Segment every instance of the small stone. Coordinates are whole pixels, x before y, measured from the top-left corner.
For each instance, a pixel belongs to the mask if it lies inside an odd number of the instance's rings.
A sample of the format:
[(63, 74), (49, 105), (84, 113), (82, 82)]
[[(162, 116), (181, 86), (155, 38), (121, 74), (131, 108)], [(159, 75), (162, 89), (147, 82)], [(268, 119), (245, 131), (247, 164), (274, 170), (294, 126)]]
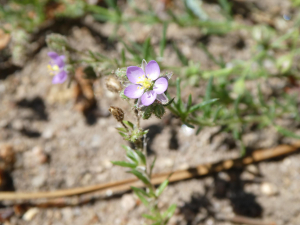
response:
[(169, 167), (169, 168), (173, 166), (174, 165), (174, 161), (172, 159), (168, 158), (166, 159), (164, 159), (162, 163), (164, 167)]
[(277, 194), (278, 194), (278, 190), (276, 186), (273, 184), (266, 182), (265, 182), (261, 184), (261, 192), (266, 195), (269, 196), (273, 196)]
[(185, 170), (189, 168), (189, 164), (187, 163), (182, 163), (184, 164), (180, 164), (178, 167), (179, 170)]
[(0, 128), (4, 128), (8, 126), (9, 124), (10, 123), (6, 120), (1, 120), (0, 123)]
[(186, 136), (190, 136), (194, 134), (195, 130), (196, 129), (191, 128), (184, 124), (185, 125), (182, 125), (181, 129), (182, 133)]
[(23, 220), (27, 221), (31, 221), (37, 214), (39, 211), (39, 209), (37, 208), (32, 208), (28, 210), (23, 216)]
[(258, 167), (255, 165), (251, 164), (247, 166), (246, 169), (246, 170), (255, 175), (259, 175), (260, 173)]
[(132, 210), (133, 210), (136, 205), (137, 202), (136, 201), (132, 195), (133, 194), (125, 194), (124, 196), (123, 194), (121, 201), (121, 205), (126, 212), (128, 212)]
[(34, 187), (39, 188), (43, 186), (46, 182), (47, 177), (45, 173), (42, 173), (38, 175), (33, 178), (31, 183)]
[(71, 208), (69, 207), (65, 207), (67, 208), (63, 208), (61, 211), (62, 215), (64, 220), (69, 221), (71, 221), (73, 217), (73, 213)]
[(102, 162), (103, 166), (107, 169), (110, 169), (113, 165), (109, 160), (105, 160)]
[(24, 127), (24, 125), (22, 121), (20, 120), (14, 120), (12, 123), (12, 128), (15, 130), (21, 131)]
[(51, 129), (47, 129), (43, 131), (42, 136), (44, 139), (52, 139), (54, 136), (54, 131)]
[(89, 173), (87, 173), (82, 177), (81, 182), (84, 186), (85, 185), (89, 184), (92, 178), (92, 175)]

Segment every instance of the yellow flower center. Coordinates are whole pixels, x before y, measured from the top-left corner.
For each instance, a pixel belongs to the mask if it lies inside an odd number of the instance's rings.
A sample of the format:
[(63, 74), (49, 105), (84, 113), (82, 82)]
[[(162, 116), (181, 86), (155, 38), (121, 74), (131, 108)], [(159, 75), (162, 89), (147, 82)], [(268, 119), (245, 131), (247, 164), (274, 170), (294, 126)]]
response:
[(47, 67), (49, 71), (50, 75), (54, 75), (56, 74), (54, 73), (59, 71), (59, 67), (56, 65), (50, 66), (52, 65), (48, 64)]
[(145, 75), (142, 76), (138, 78), (139, 82), (138, 80), (137, 84), (141, 84), (143, 86), (138, 88), (140, 88), (149, 89), (152, 85), (152, 81), (149, 79), (145, 77)]

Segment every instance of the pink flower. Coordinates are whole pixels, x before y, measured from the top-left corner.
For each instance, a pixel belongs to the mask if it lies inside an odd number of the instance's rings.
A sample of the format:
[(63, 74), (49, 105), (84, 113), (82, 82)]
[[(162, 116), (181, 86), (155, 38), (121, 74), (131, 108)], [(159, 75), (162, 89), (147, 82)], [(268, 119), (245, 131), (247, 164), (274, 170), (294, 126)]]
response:
[(125, 88), (124, 93), (128, 98), (135, 99), (139, 99), (138, 102), (145, 106), (151, 105), (156, 99), (163, 103), (169, 100), (164, 93), (168, 87), (168, 79), (165, 77), (160, 77), (160, 69), (158, 63), (152, 59), (145, 67), (145, 72), (142, 68), (135, 66), (131, 66), (127, 68), (126, 74), (131, 84)]
[(50, 75), (53, 75), (52, 83), (54, 84), (61, 83), (65, 82), (67, 78), (67, 73), (65, 70), (65, 56), (63, 55), (59, 55), (55, 52), (48, 52), (48, 56), (52, 59), (51, 60), (48, 66), (48, 69), (50, 73)]

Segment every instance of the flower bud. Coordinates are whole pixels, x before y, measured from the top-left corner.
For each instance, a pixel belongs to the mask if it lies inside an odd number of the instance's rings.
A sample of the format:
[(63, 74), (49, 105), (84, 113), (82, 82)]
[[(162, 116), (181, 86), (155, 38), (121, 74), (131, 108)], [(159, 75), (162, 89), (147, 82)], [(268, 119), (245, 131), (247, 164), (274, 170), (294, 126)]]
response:
[(105, 83), (108, 90), (112, 92), (119, 93), (122, 89), (121, 83), (118, 80), (115, 76), (108, 76), (106, 79)]
[(46, 41), (49, 48), (58, 53), (63, 53), (64, 50), (68, 48), (69, 48), (69, 44), (67, 38), (59, 34), (51, 34), (46, 37)]
[(118, 122), (122, 122), (124, 118), (124, 113), (122, 109), (117, 107), (111, 106), (109, 109), (110, 112), (115, 118)]
[(115, 72), (115, 74), (116, 74), (118, 78), (125, 78), (126, 76), (126, 72), (127, 68), (120, 68), (122, 69), (118, 68)]

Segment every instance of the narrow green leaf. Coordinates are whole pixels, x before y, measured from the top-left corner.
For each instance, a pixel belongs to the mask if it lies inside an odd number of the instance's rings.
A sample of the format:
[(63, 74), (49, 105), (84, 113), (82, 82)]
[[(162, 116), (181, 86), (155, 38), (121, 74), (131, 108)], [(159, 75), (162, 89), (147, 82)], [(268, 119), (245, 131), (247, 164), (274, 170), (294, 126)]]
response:
[(199, 126), (196, 132), (196, 135), (198, 135), (202, 129), (202, 128), (203, 127)]
[(140, 159), (140, 161), (142, 165), (146, 165), (146, 157), (145, 156), (141, 151), (137, 150), (135, 152), (137, 153)]
[(168, 179), (166, 180), (162, 183), (160, 185), (156, 191), (156, 195), (157, 197), (160, 196), (169, 183), (169, 180)]
[(173, 215), (175, 211), (177, 206), (174, 204), (173, 204), (163, 213), (162, 217), (165, 218), (171, 218)]
[(150, 57), (149, 58), (150, 54), (150, 42), (151, 40), (149, 36), (145, 41), (143, 45), (143, 58), (147, 60), (148, 61)]
[(163, 106), (168, 106), (172, 104), (175, 98), (172, 98), (167, 104), (163, 104)]
[(124, 167), (132, 168), (133, 169), (137, 167), (137, 164), (135, 164), (127, 162), (121, 161), (112, 161), (111, 160), (112, 164)]
[(132, 149), (128, 146), (122, 145), (122, 146), (126, 151), (126, 155), (128, 158), (129, 159), (135, 163), (138, 164), (140, 163), (140, 160), (138, 154)]
[(148, 197), (150, 197), (148, 193), (144, 190), (143, 189), (132, 186), (130, 187), (135, 191), (139, 192), (145, 196)]
[(140, 172), (134, 169), (128, 172), (133, 174), (144, 183), (148, 185), (150, 184), (150, 182), (148, 178), (146, 177)]
[(159, 225), (163, 224), (162, 221), (158, 221), (158, 222), (153, 223), (150, 225)]
[(137, 196), (146, 207), (150, 204), (149, 203), (145, 197), (138, 191), (136, 191), (134, 190), (135, 195)]
[(125, 51), (124, 47), (121, 52), (122, 64), (123, 67), (124, 65), (125, 67), (126, 63)]
[(193, 113), (195, 111), (199, 109), (207, 106), (210, 105), (215, 102), (219, 100), (217, 99), (211, 99), (206, 101), (205, 101), (195, 105), (190, 108), (189, 113)]
[(117, 127), (116, 129), (121, 132), (126, 133), (128, 131), (123, 127)]
[(278, 132), (287, 137), (296, 138), (296, 139), (300, 139), (300, 136), (291, 131), (284, 128), (278, 125), (276, 125), (275, 128), (276, 128)]
[(132, 129), (134, 129), (134, 124), (129, 121), (123, 120), (123, 123), (128, 126)]
[(163, 57), (164, 52), (166, 44), (166, 33), (168, 24), (165, 22), (164, 21), (163, 29), (163, 33), (162, 38), (160, 42), (160, 57)]
[(213, 116), (213, 120), (211, 121), (215, 122), (218, 117), (220, 112), (221, 112), (222, 106), (219, 106), (215, 112), (214, 112)]
[(194, 126), (190, 124), (185, 122), (184, 124), (190, 128), (194, 128), (192, 129), (196, 128)]
[(153, 171), (153, 170), (156, 160), (156, 155), (152, 162), (150, 168), (150, 179)]
[(128, 135), (122, 132), (119, 132), (120, 135), (124, 138), (128, 138)]
[(177, 55), (177, 56), (181, 62), (184, 66), (188, 66), (188, 60), (184, 55), (178, 48), (175, 44), (176, 43), (173, 43), (173, 47)]
[(189, 110), (192, 105), (192, 95), (190, 94), (188, 98), (187, 109), (188, 112)]
[(234, 104), (234, 108), (235, 114), (238, 118), (239, 116), (239, 107), (238, 107), (240, 102), (241, 96), (240, 95), (235, 99)]
[(154, 216), (147, 214), (142, 214), (143, 217), (150, 220), (157, 221), (155, 220), (159, 219)]

